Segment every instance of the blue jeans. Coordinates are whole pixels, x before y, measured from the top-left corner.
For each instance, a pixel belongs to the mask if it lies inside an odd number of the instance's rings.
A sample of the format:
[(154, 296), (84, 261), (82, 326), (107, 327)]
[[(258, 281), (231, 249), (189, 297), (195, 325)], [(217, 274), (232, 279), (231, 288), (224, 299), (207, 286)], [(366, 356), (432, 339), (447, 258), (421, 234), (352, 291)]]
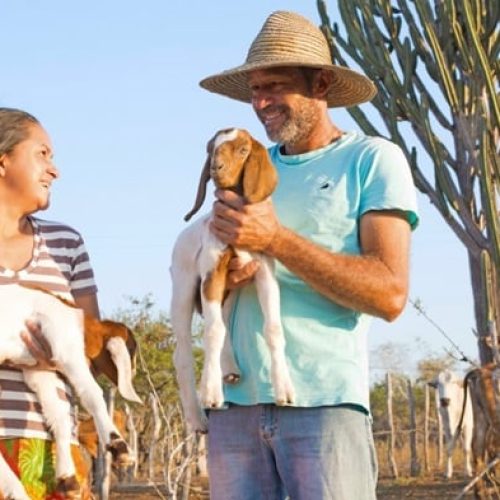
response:
[(369, 418), (359, 410), (343, 407), (294, 408), (265, 404), (253, 406), (242, 406), (230, 405), (227, 410), (209, 411), (208, 460), (211, 500), (282, 500), (288, 496), (292, 500), (372, 500), (376, 498), (377, 463)]

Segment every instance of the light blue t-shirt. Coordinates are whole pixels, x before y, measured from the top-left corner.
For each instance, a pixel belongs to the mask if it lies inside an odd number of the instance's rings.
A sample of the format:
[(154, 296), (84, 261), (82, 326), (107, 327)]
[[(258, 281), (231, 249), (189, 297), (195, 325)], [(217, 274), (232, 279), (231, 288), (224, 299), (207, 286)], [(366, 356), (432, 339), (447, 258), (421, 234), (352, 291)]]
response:
[[(279, 182), (272, 198), (280, 222), (291, 230), (331, 251), (357, 255), (361, 253), (358, 232), (361, 215), (371, 210), (397, 209), (404, 213), (412, 228), (416, 227), (418, 221), (415, 190), (407, 160), (398, 145), (384, 139), (353, 132), (344, 135), (336, 142), (318, 150), (299, 155), (283, 156), (276, 145), (269, 150), (271, 158), (278, 170)], [(281, 315), (285, 336), (287, 361), (296, 392), (295, 406), (305, 407), (344, 404), (355, 404), (369, 411), (369, 391), (367, 333), (371, 316), (335, 304), (318, 293), (276, 261), (276, 275), (280, 285), (281, 303)], [(254, 285), (249, 285), (239, 291), (230, 320), (230, 331), (234, 352), (243, 376), (239, 384), (225, 387), (226, 402), (244, 405), (274, 402), (273, 391), (270, 379), (270, 357), (262, 330), (263, 320)]]

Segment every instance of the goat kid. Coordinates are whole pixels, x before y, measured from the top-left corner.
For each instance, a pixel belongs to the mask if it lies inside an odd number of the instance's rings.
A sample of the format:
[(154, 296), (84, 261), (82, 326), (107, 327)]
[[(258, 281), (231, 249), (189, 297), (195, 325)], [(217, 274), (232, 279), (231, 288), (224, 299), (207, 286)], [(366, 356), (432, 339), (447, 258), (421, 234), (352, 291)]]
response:
[[(263, 332), (271, 355), (271, 377), (276, 405), (286, 405), (294, 403), (295, 394), (285, 357), (285, 342), (280, 317), (279, 287), (274, 275), (274, 261), (263, 254), (250, 253), (226, 245), (216, 238), (209, 229), (210, 213), (187, 227), (179, 236), (174, 247), (170, 271), (172, 279), (171, 324), (177, 343), (174, 359), (185, 417), (190, 428), (198, 432), (207, 432), (207, 419), (202, 407), (213, 409), (220, 408), (224, 405), (223, 383), (237, 383), (241, 377), (226, 330), (227, 321), (232, 305), (232, 292), (227, 297), (226, 280), (230, 258), (236, 255), (244, 262), (254, 259), (261, 263), (254, 280), (264, 319)], [(234, 128), (218, 131), (207, 145), (207, 157), (201, 176), (194, 208), (184, 217), (187, 222), (199, 209), (205, 199), (207, 183), (211, 178), (217, 188), (233, 190), (244, 197), (247, 203), (259, 202), (271, 195), (277, 183), (277, 174), (265, 148), (246, 131)], [(191, 339), (192, 318), (197, 302), (201, 298), (201, 311), (204, 318), (204, 345), (205, 357), (200, 387), (200, 402), (197, 397)]]
[[(0, 286), (0, 364), (5, 361), (29, 366), (36, 364), (21, 338), (20, 333), (25, 327), (26, 318), (39, 323), (50, 346), (57, 369), (67, 377), (85, 408), (95, 420), (101, 446), (112, 453), (114, 463), (118, 466), (126, 465), (129, 461), (129, 449), (109, 416), (101, 389), (92, 375), (87, 360), (92, 362), (95, 371), (104, 373), (116, 384), (122, 396), (132, 401), (141, 402), (131, 383), (136, 344), (131, 332), (125, 325), (110, 321), (99, 321), (84, 315), (83, 311), (70, 303), (46, 291), (12, 284)], [(56, 394), (56, 372), (31, 369), (23, 369), (23, 375), (27, 384), (37, 397), (47, 424), (53, 434), (56, 445), (56, 468), (57, 490), (70, 495), (79, 490), (70, 448), (72, 434), (70, 418), (67, 411), (67, 406)], [(0, 454), (0, 493), (6, 498), (18, 500), (29, 500), (24, 488)]]

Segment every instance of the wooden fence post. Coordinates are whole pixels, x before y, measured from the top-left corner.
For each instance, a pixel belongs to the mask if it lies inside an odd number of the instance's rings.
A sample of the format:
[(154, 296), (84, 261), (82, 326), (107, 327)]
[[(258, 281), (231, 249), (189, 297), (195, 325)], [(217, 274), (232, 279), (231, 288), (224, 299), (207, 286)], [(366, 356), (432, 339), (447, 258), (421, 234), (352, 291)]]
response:
[(124, 409), (126, 417), (126, 425), (128, 432), (130, 446), (134, 461), (133, 465), (127, 469), (127, 473), (125, 478), (128, 483), (137, 477), (139, 461), (138, 436), (137, 430), (134, 421), (132, 412), (130, 409), (129, 405), (125, 403), (124, 405)]
[(152, 408), (153, 418), (153, 430), (151, 438), (151, 442), (149, 456), (149, 468), (148, 479), (151, 484), (154, 484), (155, 471), (154, 471), (156, 448), (156, 445), (159, 439), (160, 431), (162, 426), (161, 421), (159, 414), (158, 402), (157, 397), (152, 392), (150, 395), (150, 403)]
[(398, 470), (396, 462), (394, 457), (395, 439), (394, 424), (393, 420), (392, 403), (392, 385), (391, 376), (390, 372), (387, 372), (386, 377), (387, 410), (389, 430), (390, 430), (389, 438), (388, 453), (388, 460), (391, 470), (393, 478), (398, 478)]
[(420, 464), (418, 459), (417, 446), (416, 419), (416, 408), (414, 396), (412, 388), (412, 384), (410, 378), (407, 381), (407, 389), (409, 405), (410, 415), (410, 448), (411, 452), (410, 473), (411, 477), (417, 477), (420, 473)]
[[(109, 495), (111, 468), (111, 458), (109, 453), (101, 451), (101, 447), (99, 445), (96, 469), (96, 480), (97, 490), (100, 500), (108, 500)], [(116, 395), (116, 388), (112, 387), (104, 390), (104, 396), (107, 406), (108, 412), (113, 419), (115, 393)]]
[(440, 470), (443, 465), (443, 424), (441, 416), (441, 413), (439, 409), (439, 394), (437, 390), (435, 390), (435, 408), (438, 427), (437, 434), (437, 464)]
[(424, 460), (425, 472), (428, 473), (430, 472), (429, 449), (429, 411), (430, 407), (429, 394), (429, 384), (424, 384), (425, 397), (424, 404)]

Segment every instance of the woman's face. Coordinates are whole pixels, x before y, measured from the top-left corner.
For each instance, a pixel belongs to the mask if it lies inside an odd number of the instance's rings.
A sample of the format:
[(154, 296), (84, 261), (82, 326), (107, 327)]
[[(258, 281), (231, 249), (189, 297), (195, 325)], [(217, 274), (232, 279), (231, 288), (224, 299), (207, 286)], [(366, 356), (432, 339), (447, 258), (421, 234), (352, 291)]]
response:
[(11, 152), (0, 156), (0, 183), (3, 184), (4, 190), (10, 206), (16, 206), (29, 213), (47, 208), (50, 200), (50, 190), (53, 180), (59, 176), (59, 172), (52, 162), (53, 156), (51, 141), (47, 133), (40, 125), (34, 124), (27, 125), (28, 137), (16, 145)]

